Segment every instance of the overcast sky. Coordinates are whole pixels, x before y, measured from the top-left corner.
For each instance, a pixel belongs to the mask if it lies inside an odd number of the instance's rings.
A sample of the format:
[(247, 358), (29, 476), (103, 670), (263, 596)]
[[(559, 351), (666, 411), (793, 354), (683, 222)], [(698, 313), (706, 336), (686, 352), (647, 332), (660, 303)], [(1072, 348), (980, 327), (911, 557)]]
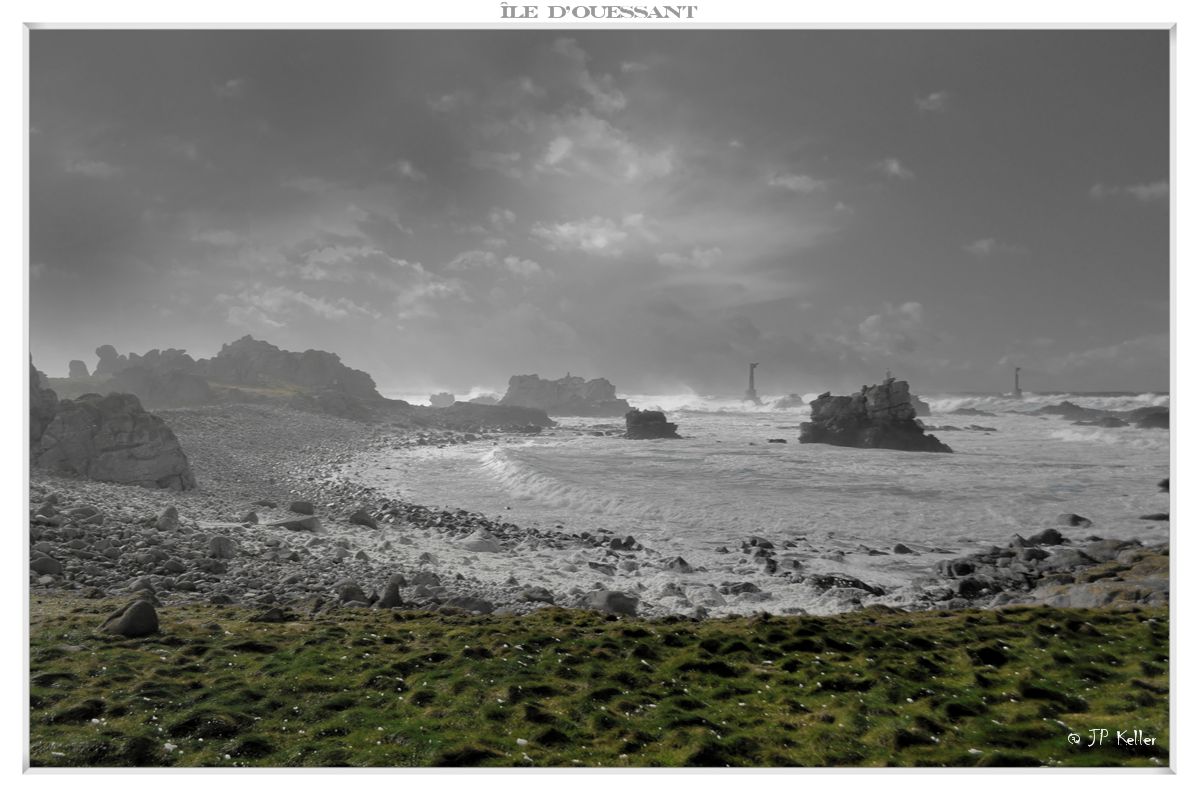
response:
[(1010, 389), (1013, 364), (1029, 389), (1151, 390), (1169, 385), (1169, 56), (1167, 31), (900, 31), (35, 31), (30, 34), (30, 335), (35, 363), (53, 376), (106, 342), (123, 351), (176, 347), (204, 357), (247, 332), (288, 349), (319, 348), (373, 374), (385, 393), (503, 386), (511, 373), (606, 375), (624, 392), (739, 392), (752, 359), (763, 394), (853, 388), (893, 370), (921, 392)]

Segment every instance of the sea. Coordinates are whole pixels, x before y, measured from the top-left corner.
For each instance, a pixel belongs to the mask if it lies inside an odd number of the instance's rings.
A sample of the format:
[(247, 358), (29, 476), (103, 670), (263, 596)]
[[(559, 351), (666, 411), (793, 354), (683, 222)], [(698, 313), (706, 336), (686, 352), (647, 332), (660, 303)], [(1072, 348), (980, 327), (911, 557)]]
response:
[[(1169, 511), (1169, 495), (1156, 486), (1170, 471), (1169, 430), (1081, 426), (1057, 416), (1026, 413), (1062, 401), (1115, 412), (1170, 404), (1167, 393), (1115, 394), (1026, 393), (1022, 396), (924, 395), (932, 412), (925, 425), (961, 427), (961, 431), (934, 431), (955, 453), (941, 454), (862, 449), (798, 443), (799, 424), (809, 418), (809, 406), (775, 410), (770, 396), (758, 407), (736, 400), (690, 395), (629, 395), (633, 407), (664, 410), (683, 438), (676, 440), (627, 440), (609, 433), (623, 431), (623, 419), (558, 418), (558, 426), (536, 435), (485, 439), (461, 445), (413, 448), (369, 454), (350, 466), (354, 479), (412, 503), (477, 512), (523, 526), (567, 534), (601, 529), (635, 538), (665, 559), (680, 556), (699, 572), (628, 576), (643, 592), (676, 580), (713, 587), (745, 580), (755, 571), (738, 549), (750, 536), (768, 539), (782, 552), (803, 557), (806, 572), (847, 575), (884, 589), (898, 606), (911, 598), (913, 580), (933, 573), (937, 562), (1052, 527), (1061, 513), (1077, 513), (1093, 521), (1091, 529), (1059, 528), (1070, 537), (1096, 535), (1160, 543), (1169, 539), (1169, 523), (1139, 519), (1141, 515)], [(768, 609), (825, 613), (854, 608), (776, 579), (756, 579), (771, 595), (751, 607), (734, 605), (715, 613)], [(543, 560), (533, 573), (556, 569), (553, 560)], [(990, 416), (953, 414), (960, 409), (982, 410)], [(527, 569), (514, 560), (510, 565), (520, 576)], [(967, 430), (972, 423), (995, 431)], [(901, 544), (914, 553), (894, 553)]]

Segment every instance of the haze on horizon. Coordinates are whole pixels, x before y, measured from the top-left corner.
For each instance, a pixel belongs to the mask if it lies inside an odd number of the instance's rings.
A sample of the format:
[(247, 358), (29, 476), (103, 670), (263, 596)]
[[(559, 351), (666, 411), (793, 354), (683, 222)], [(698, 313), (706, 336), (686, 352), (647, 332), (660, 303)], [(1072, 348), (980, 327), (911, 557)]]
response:
[(324, 349), (372, 375), (386, 394), (502, 387), (511, 374), (607, 376), (621, 393), (740, 392), (751, 360), (763, 394), (850, 389), (893, 372), (920, 392), (1009, 390), (1015, 364), (1027, 389), (1164, 391), (1169, 385), (1169, 35), (1167, 31), (494, 31), (31, 31), (30, 36), (30, 346), (36, 365), (50, 375), (64, 375), (70, 358), (95, 364), (94, 347), (108, 342), (122, 352), (181, 347), (202, 358), (246, 333), (292, 350)]

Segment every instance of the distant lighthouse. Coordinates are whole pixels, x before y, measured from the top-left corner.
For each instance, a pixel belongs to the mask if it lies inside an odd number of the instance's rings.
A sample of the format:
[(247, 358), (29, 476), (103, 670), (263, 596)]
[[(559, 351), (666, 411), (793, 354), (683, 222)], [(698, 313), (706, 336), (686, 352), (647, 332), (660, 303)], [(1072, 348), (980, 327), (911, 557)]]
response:
[(761, 405), (762, 403), (756, 391), (754, 378), (755, 370), (759, 363), (753, 361), (749, 366), (749, 385), (744, 398), (744, 401), (752, 402), (757, 405)]
[(1019, 376), (1021, 369), (1020, 367), (1015, 367), (1014, 372), (1014, 389), (1013, 393), (1014, 397), (1021, 398), (1022, 396), (1022, 391), (1020, 387)]

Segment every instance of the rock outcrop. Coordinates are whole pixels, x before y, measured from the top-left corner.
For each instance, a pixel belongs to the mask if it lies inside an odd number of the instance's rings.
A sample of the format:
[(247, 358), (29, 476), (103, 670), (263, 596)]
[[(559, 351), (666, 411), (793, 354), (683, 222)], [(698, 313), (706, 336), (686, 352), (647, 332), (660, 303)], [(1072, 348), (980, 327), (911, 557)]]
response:
[(882, 448), (915, 451), (950, 453), (952, 449), (925, 431), (915, 419), (916, 414), (911, 402), (907, 382), (889, 379), (878, 385), (867, 387), (850, 396), (833, 396), (827, 392), (811, 402), (811, 421), (801, 424), (800, 443), (824, 443), (834, 445), (865, 448)]
[(677, 439), (681, 437), (676, 432), (677, 424), (667, 422), (664, 412), (650, 410), (644, 411), (634, 409), (625, 414), (626, 427), (625, 438), (632, 439)]
[(68, 367), (68, 378), (75, 379), (86, 379), (91, 375), (87, 367), (86, 363), (80, 360), (70, 360)]
[[(30, 446), (33, 464), (51, 471), (81, 476), (95, 480), (177, 489), (190, 489), (196, 486), (187, 458), (173, 432), (161, 419), (144, 410), (137, 396), (113, 393), (106, 396), (87, 394), (75, 400), (65, 400), (57, 404), (53, 415)], [(36, 413), (46, 407), (44, 394), (39, 405), (31, 405), (31, 437), (37, 426)]]
[(103, 389), (114, 392), (135, 394), (147, 407), (172, 407), (196, 405), (212, 401), (215, 396), (208, 382), (202, 377), (179, 369), (159, 370), (140, 364), (126, 367), (103, 385)]
[(614, 385), (604, 378), (587, 380), (569, 375), (557, 380), (545, 380), (535, 375), (516, 375), (510, 378), (507, 392), (500, 402), (501, 405), (527, 407), (539, 409), (552, 416), (605, 417), (619, 417), (630, 411), (631, 407), (626, 400), (617, 398)]
[(437, 408), (445, 408), (453, 405), (456, 400), (454, 394), (447, 392), (438, 392), (430, 395), (429, 400), (430, 406)]
[(58, 404), (58, 397), (54, 391), (43, 386), (43, 375), (34, 367), (31, 361), (29, 378), (30, 400), (30, 435), (31, 451), (41, 439), (46, 428), (54, 418)]
[(345, 366), (337, 354), (311, 349), (300, 353), (283, 350), (265, 341), (257, 340), (248, 335), (232, 343), (224, 345), (215, 357), (197, 362), (197, 372), (213, 382), (235, 385), (271, 386), (273, 382), (281, 382), (314, 390), (333, 390), (354, 398), (365, 400), (380, 400), (374, 380), (367, 373)]

